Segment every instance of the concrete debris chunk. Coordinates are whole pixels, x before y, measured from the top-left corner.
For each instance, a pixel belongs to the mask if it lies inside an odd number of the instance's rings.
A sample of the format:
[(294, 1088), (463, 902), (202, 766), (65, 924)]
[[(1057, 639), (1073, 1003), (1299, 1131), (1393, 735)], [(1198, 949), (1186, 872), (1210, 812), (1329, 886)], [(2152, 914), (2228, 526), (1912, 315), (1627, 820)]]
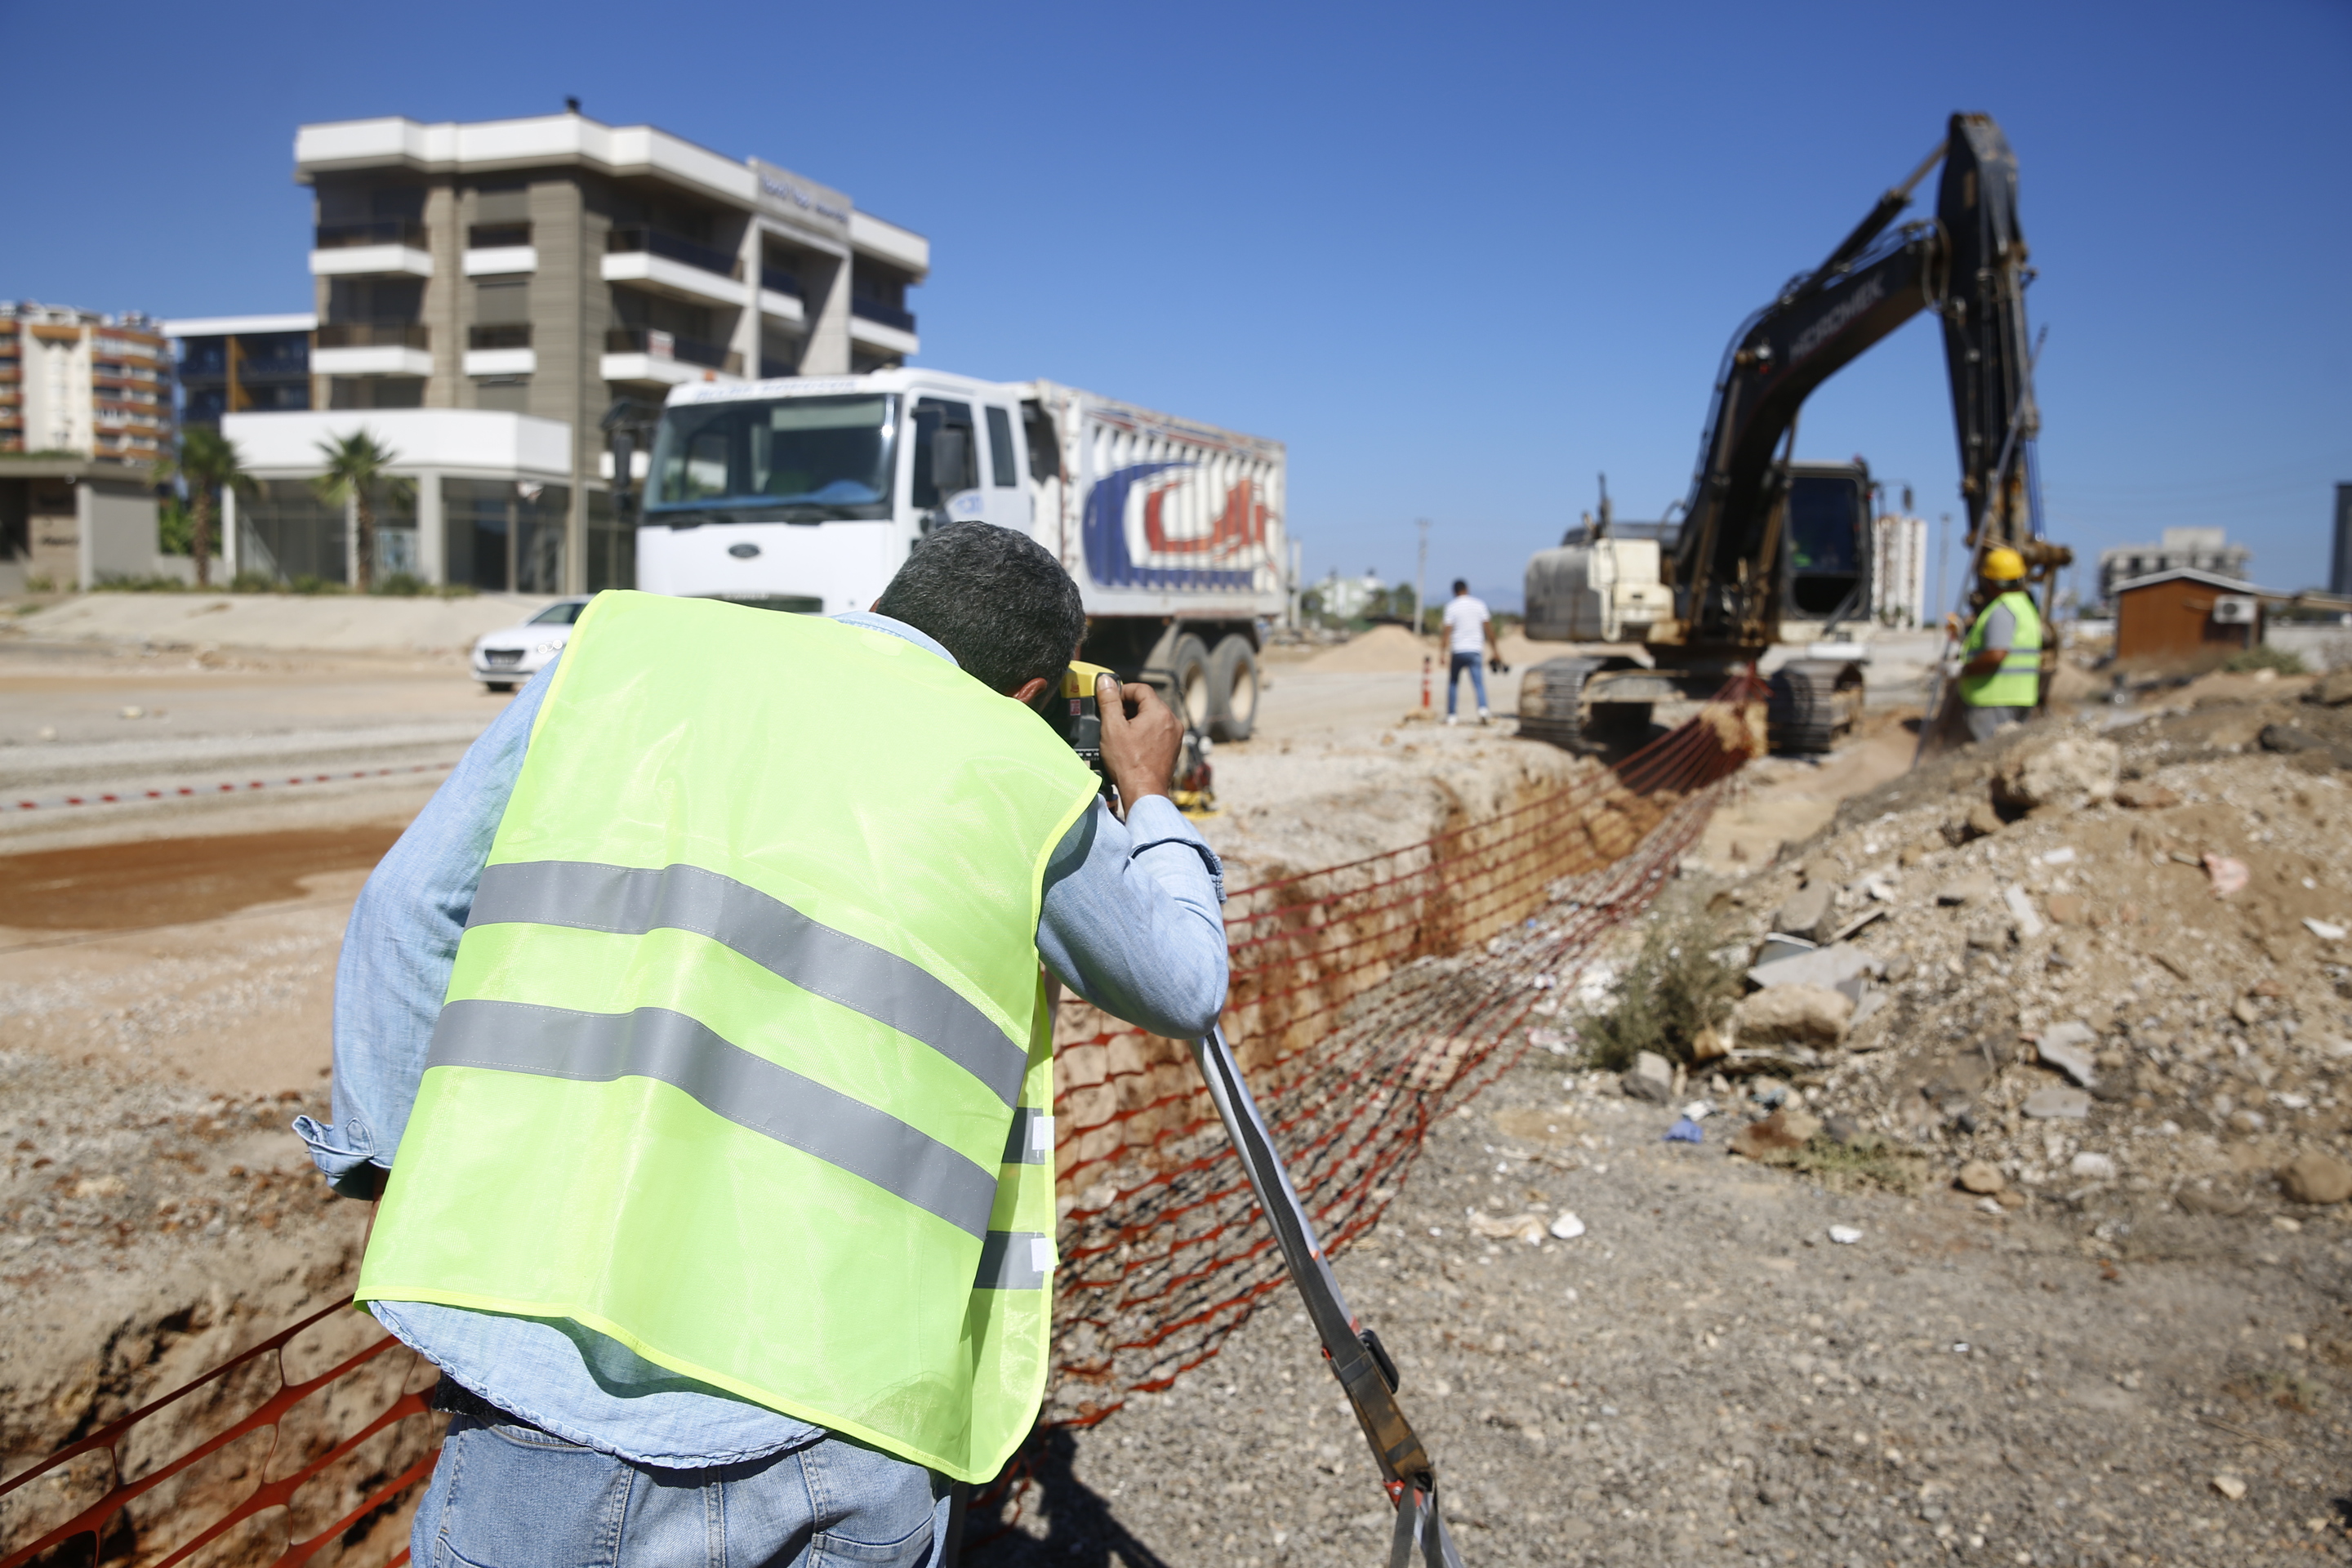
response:
[(2274, 752), (2292, 754), (2324, 747), (2324, 742), (2318, 738), (2293, 725), (2273, 723), (2263, 726), (2256, 740), (2263, 750)]
[(1644, 1050), (1638, 1054), (1633, 1068), (1622, 1075), (1619, 1082), (1625, 1096), (1663, 1105), (1668, 1103), (1673, 1096), (1674, 1075), (1671, 1067), (1661, 1055)]
[(1863, 1237), (1864, 1232), (1860, 1229), (1850, 1226), (1833, 1225), (1828, 1228), (1828, 1237), (1834, 1244), (1846, 1245), (1857, 1244)]
[(2165, 809), (2180, 804), (2180, 796), (2169, 788), (2151, 781), (2129, 781), (2118, 785), (2115, 797), (2117, 804), (2128, 808), (2145, 810)]
[(2028, 939), (2040, 935), (2045, 928), (2030, 895), (2024, 889), (2012, 886), (2004, 890), (2003, 900), (2011, 916), (2018, 936)]
[(1468, 1215), (1469, 1227), (1480, 1237), (1496, 1240), (1516, 1239), (1529, 1245), (1540, 1245), (1547, 1236), (1545, 1220), (1530, 1212), (1507, 1216), (1491, 1217), (1473, 1209)]
[(2117, 1168), (2112, 1157), (2104, 1153), (2086, 1151), (2074, 1155), (2069, 1164), (2070, 1173), (2076, 1177), (2095, 1181), (2113, 1181), (2117, 1173)]
[(1833, 882), (1814, 880), (1794, 894), (1775, 912), (1771, 922), (1775, 930), (1819, 942), (1835, 924), (1837, 887)]
[(2307, 689), (2305, 695), (2305, 701), (2329, 707), (2339, 707), (2352, 702), (2352, 665), (2331, 670)]
[(2091, 1047), (2095, 1044), (2096, 1035), (2087, 1025), (2075, 1020), (2065, 1020), (2053, 1026), (2043, 1032), (2035, 1048), (2041, 1061), (2062, 1071), (2078, 1086), (2086, 1089), (2095, 1086), (2095, 1058)]
[(2088, 1119), (2090, 1104), (2090, 1095), (2078, 1089), (2053, 1086), (2036, 1090), (2027, 1097), (2021, 1108), (2023, 1115), (2030, 1119)]
[(1761, 989), (1791, 983), (1833, 988), (1880, 968), (1880, 962), (1866, 951), (1851, 943), (1843, 942), (1759, 962), (1747, 971), (1748, 979)]
[(1801, 1148), (1822, 1130), (1818, 1119), (1795, 1106), (1784, 1105), (1766, 1118), (1745, 1126), (1730, 1139), (1731, 1151), (1745, 1157), (1757, 1160), (1769, 1153)]
[(2302, 922), (2315, 936), (2327, 942), (2342, 941), (2348, 931), (2345, 926), (2306, 916)]
[(2043, 864), (2055, 866), (2074, 863), (2077, 858), (2076, 850), (2072, 846), (2063, 846), (2042, 854), (2040, 858)]
[(2242, 1500), (2247, 1490), (2247, 1485), (2244, 1480), (2233, 1475), (2225, 1473), (2215, 1475), (2210, 1481), (2213, 1489), (2226, 1499), (2233, 1502)]
[(1957, 1177), (1958, 1184), (1969, 1193), (1988, 1196), (2001, 1192), (2007, 1184), (1997, 1167), (1985, 1161), (1971, 1161), (1962, 1166)]
[(2245, 862), (2235, 858), (2209, 853), (2201, 858), (2210, 879), (2213, 893), (2216, 898), (2225, 899), (2244, 889), (2250, 880), (2250, 869)]
[(2041, 743), (2017, 747), (2002, 759), (1992, 779), (1992, 798), (1997, 805), (2017, 810), (2051, 806), (2077, 807), (2112, 798), (2117, 786), (2121, 758), (2120, 747), (2112, 741), (2065, 733)]
[(1954, 879), (1937, 889), (1935, 901), (1943, 906), (1965, 906), (1982, 903), (1994, 896), (1995, 885), (1990, 874), (1975, 874)]
[(1585, 1223), (1574, 1212), (1563, 1211), (1550, 1222), (1549, 1232), (1555, 1238), (1565, 1240), (1574, 1239), (1585, 1236), (1587, 1228)]
[(2282, 1190), (2292, 1201), (2310, 1205), (2334, 1205), (2352, 1197), (2352, 1165), (2328, 1154), (2314, 1152), (2296, 1156), (2278, 1172)]
[(1837, 990), (1816, 984), (1773, 984), (1743, 999), (1734, 1011), (1735, 1033), (1741, 1043), (1833, 1044), (1842, 1038), (1854, 1009), (1853, 1000)]

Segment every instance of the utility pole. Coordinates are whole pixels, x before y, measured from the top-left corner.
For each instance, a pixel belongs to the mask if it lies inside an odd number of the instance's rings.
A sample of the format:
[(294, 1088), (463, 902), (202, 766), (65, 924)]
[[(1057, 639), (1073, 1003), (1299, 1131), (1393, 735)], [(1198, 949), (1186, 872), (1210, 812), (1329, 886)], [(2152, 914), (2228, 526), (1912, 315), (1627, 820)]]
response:
[(1428, 542), (1431, 521), (1422, 517), (1414, 521), (1419, 535), (1412, 633), (1417, 637), (1423, 635), (1426, 599), (1425, 590)]

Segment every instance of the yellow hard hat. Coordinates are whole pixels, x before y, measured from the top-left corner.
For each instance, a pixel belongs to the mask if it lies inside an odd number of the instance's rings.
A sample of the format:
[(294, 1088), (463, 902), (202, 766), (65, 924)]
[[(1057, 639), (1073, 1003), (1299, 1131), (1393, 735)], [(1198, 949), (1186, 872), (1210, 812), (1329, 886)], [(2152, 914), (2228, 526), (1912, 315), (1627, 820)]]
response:
[(1980, 574), (1986, 578), (2000, 581), (2014, 581), (2022, 579), (2027, 574), (2021, 555), (2014, 550), (2004, 547), (1997, 547), (1985, 552), (1980, 568)]

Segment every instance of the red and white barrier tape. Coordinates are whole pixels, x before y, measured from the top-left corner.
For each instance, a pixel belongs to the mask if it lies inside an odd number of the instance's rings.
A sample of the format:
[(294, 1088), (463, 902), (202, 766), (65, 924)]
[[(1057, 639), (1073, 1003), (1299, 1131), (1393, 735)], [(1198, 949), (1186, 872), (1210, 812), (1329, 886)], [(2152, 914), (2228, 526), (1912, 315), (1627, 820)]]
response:
[(225, 782), (210, 785), (172, 785), (148, 789), (127, 788), (42, 799), (0, 800), (0, 810), (25, 811), (136, 803), (183, 798), (206, 798), (270, 788), (446, 771), (455, 766), (454, 761), (397, 768), (366, 769), (267, 779), (255, 779), (243, 783)]

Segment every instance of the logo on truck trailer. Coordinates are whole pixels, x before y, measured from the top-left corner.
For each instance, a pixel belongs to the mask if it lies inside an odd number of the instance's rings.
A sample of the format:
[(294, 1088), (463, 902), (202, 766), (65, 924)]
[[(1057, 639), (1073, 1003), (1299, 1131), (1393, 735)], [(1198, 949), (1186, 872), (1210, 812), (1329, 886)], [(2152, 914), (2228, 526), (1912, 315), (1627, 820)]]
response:
[(1085, 505), (1082, 537), (1087, 567), (1095, 583), (1104, 586), (1153, 589), (1249, 591), (1260, 568), (1267, 565), (1268, 507), (1261, 485), (1249, 479), (1234, 479), (1216, 494), (1217, 479), (1194, 463), (1142, 463), (1117, 469), (1097, 481)]

